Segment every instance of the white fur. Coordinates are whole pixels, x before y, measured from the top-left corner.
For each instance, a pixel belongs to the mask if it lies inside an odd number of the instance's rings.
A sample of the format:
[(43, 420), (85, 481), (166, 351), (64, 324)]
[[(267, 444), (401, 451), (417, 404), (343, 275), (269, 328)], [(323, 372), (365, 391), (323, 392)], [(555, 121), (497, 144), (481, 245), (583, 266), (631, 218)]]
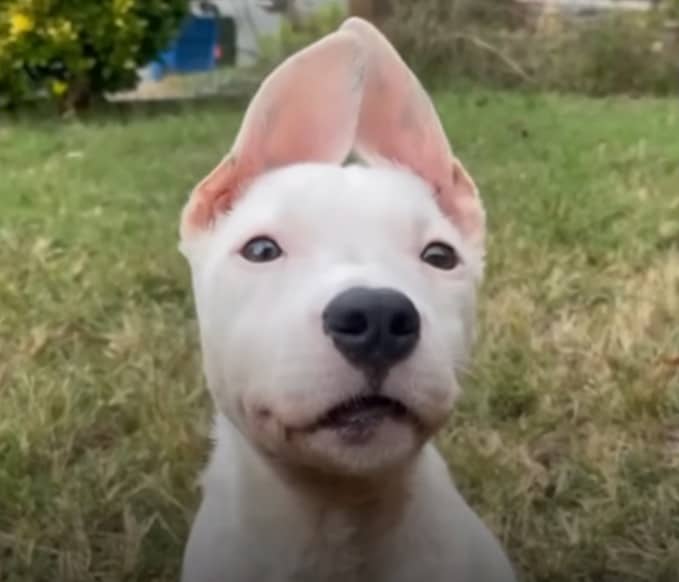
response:
[[(207, 381), (216, 406), (215, 447), (203, 478), (204, 498), (186, 549), (183, 582), (497, 582), (512, 582), (513, 572), (499, 544), (459, 495), (440, 456), (427, 440), (445, 423), (459, 391), (456, 375), (464, 365), (472, 342), (476, 289), (484, 268), (480, 249), (467, 243), (451, 221), (441, 213), (427, 184), (403, 169), (315, 164), (298, 164), (264, 174), (245, 189), (231, 210), (211, 227), (183, 241), (182, 251), (190, 261)], [(407, 424), (385, 420), (368, 443), (351, 447), (329, 429), (308, 433), (303, 429), (334, 405), (365, 389), (363, 376), (342, 357), (322, 330), (321, 313), (330, 300), (343, 290), (356, 285), (398, 289), (413, 301), (422, 318), (421, 338), (413, 354), (390, 370), (382, 391), (406, 404), (422, 421), (419, 431)], [(238, 254), (245, 242), (260, 234), (275, 238), (285, 255), (271, 263), (249, 263)], [(421, 249), (434, 240), (454, 245), (463, 260), (453, 271), (438, 270), (420, 260)]]

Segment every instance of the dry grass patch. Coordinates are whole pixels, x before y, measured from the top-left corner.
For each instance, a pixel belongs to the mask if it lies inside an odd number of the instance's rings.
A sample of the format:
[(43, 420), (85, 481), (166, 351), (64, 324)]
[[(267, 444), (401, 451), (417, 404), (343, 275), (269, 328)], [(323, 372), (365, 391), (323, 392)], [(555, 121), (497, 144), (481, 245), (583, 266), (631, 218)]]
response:
[(633, 266), (613, 256), (608, 267), (594, 270), (581, 252), (550, 256), (551, 266), (540, 280), (529, 274), (541, 264), (539, 256), (522, 256), (524, 285), (495, 285), (486, 300), (473, 384), (446, 444), (458, 473), (481, 506), (496, 508), (489, 517), (510, 546), (521, 547), (521, 565), (536, 580), (675, 580), (679, 562), (679, 479), (677, 455), (677, 431), (679, 415), (679, 326), (679, 251), (670, 250), (651, 256), (647, 265)]

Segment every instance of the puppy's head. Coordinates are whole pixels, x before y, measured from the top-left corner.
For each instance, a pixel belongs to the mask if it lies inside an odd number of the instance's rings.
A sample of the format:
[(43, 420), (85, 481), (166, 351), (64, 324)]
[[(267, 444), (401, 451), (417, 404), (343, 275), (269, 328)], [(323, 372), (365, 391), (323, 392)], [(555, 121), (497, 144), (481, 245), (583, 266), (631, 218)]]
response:
[[(194, 191), (182, 217), (182, 250), (190, 261), (208, 384), (218, 409), (261, 451), (286, 463), (349, 474), (369, 474), (407, 462), (447, 418), (458, 391), (456, 374), (464, 363), (471, 342), (476, 287), (482, 273), (484, 213), (473, 182), (451, 151), (430, 99), (393, 49), (373, 26), (352, 18), (339, 30), (289, 59), (266, 80), (250, 105), (232, 151)], [(343, 166), (352, 150), (368, 165)]]

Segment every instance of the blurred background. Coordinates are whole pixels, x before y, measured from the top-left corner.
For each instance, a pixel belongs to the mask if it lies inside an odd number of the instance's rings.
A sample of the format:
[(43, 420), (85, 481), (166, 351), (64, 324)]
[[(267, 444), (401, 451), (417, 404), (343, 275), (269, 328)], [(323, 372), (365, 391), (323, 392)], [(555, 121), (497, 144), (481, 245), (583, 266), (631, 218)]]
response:
[(454, 149), (479, 186), (490, 220), (486, 277), (480, 296), (479, 334), (473, 362), (463, 376), (464, 394), (438, 442), (463, 494), (503, 542), (527, 582), (679, 582), (679, 19), (679, 0), (212, 0), (0, 0), (0, 582), (100, 582), (177, 580), (185, 540), (201, 495), (196, 480), (207, 458), (212, 409), (204, 384), (188, 270), (177, 249), (179, 213), (192, 188), (229, 150), (249, 99), (267, 73), (288, 55), (334, 29), (349, 13), (370, 19), (386, 33), (429, 90)]
[[(238, 82), (251, 82), (284, 56), (335, 28), (347, 14), (366, 17), (382, 28), (417, 72), (436, 84), (469, 81), (496, 87), (515, 87), (596, 94), (625, 93), (671, 94), (679, 85), (679, 5), (676, 0), (417, 0), (252, 0), (150, 1), (117, 0), (101, 5), (97, 2), (6, 0), (0, 16), (0, 105), (14, 105), (27, 100), (50, 96), (64, 109), (83, 107), (93, 99), (137, 90), (136, 98), (238, 91)], [(202, 77), (181, 80), (177, 76), (204, 72)]]

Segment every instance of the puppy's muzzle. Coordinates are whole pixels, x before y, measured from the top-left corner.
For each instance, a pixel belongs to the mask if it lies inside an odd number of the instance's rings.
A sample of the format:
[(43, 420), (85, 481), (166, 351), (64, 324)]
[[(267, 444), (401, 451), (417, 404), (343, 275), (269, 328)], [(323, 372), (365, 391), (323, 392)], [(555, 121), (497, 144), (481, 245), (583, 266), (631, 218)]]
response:
[(382, 374), (391, 366), (404, 359), (414, 350), (420, 335), (420, 316), (413, 303), (406, 295), (394, 289), (353, 287), (337, 295), (327, 306), (323, 313), (324, 330), (331, 338), (335, 346), (350, 363), (372, 373)]

